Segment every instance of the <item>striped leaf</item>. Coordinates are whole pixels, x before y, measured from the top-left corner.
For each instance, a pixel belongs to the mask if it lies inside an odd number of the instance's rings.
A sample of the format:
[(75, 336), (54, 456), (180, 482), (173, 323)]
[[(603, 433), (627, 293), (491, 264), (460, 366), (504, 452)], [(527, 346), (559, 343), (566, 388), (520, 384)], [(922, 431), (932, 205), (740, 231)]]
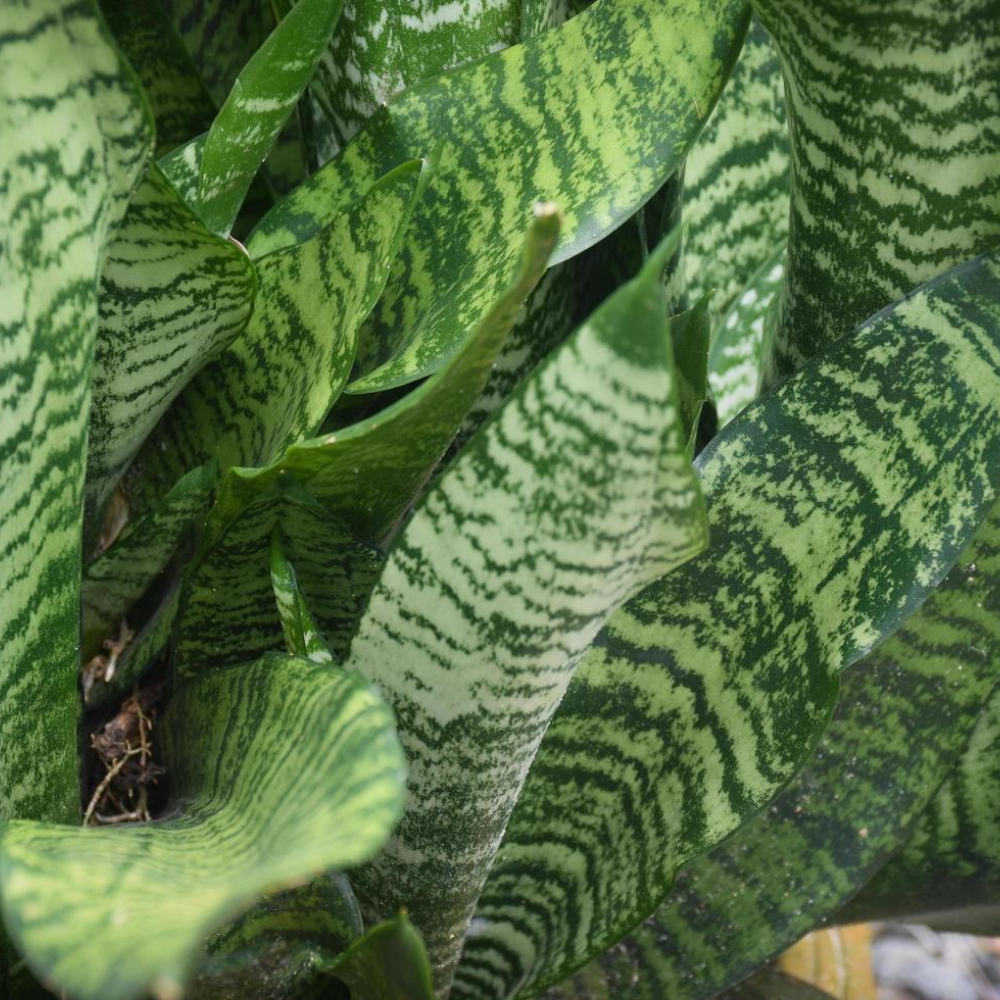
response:
[(188, 1000), (243, 1000), (256, 995), (291, 1000), (329, 1000), (328, 979), (319, 970), (321, 964), (344, 951), (362, 934), (361, 916), (348, 880), (343, 874), (335, 873), (323, 876), (310, 883), (266, 897), (211, 937), (206, 946), (209, 956), (205, 966), (185, 994)]
[(289, 472), (334, 516), (341, 519), (358, 536), (383, 545), (441, 457), (483, 387), (522, 304), (542, 276), (558, 235), (560, 216), (552, 206), (541, 205), (537, 207), (519, 262), (507, 286), (461, 349), (439, 372), (377, 415), (341, 430), (294, 444), (274, 464), (258, 470), (234, 469), (224, 483), (208, 531), (211, 535)]
[(82, 622), (82, 653), (85, 661), (99, 651), (101, 641), (117, 632), (120, 621), (166, 567), (181, 541), (207, 512), (216, 477), (214, 467), (207, 466), (195, 470), (183, 477), (155, 508), (141, 519), (129, 525), (112, 547), (88, 565), (84, 573), (81, 600)]
[(298, 0), (239, 74), (226, 100), (212, 124), (204, 145), (198, 187), (198, 201), (201, 214), (209, 228), (221, 233), (229, 232), (256, 173), (313, 75), (321, 55), (326, 48), (341, 11), (343, 0)]
[(282, 552), (296, 568), (296, 583), (319, 631), (311, 645), (328, 647), (337, 661), (342, 659), (366, 601), (376, 581), (383, 559), (381, 552), (355, 538), (343, 523), (325, 510), (287, 473), (217, 534), (208, 534), (196, 559), (186, 571), (178, 627), (176, 666), (182, 674), (196, 674), (287, 647), (287, 612), (274, 592), (271, 541), (274, 531), (280, 531)]
[[(282, 541), (280, 526), (276, 525), (271, 534), (270, 555), (270, 572), (272, 585), (287, 649), (289, 654), (319, 662), (332, 662), (332, 653), (310, 611), (293, 567), (285, 553)], [(322, 540), (328, 544), (333, 540), (328, 537)]]
[(456, 350), (500, 292), (521, 247), (521, 223), (531, 202), (541, 196), (556, 202), (567, 216), (553, 263), (587, 249), (635, 212), (676, 169), (711, 109), (736, 56), (747, 21), (742, 0), (669, 0), (602, 0), (560, 28), (407, 90), (376, 115), (339, 157), (310, 178), (263, 219), (248, 244), (255, 255), (305, 239), (392, 164), (445, 143), (441, 167), (415, 214), (397, 266), (363, 341), (352, 391), (367, 392), (404, 384), (437, 369)]
[(395, 711), (412, 769), (407, 813), (389, 848), (353, 880), (364, 910), (386, 917), (404, 904), (428, 943), (438, 990), (446, 993), (468, 920), (538, 744), (582, 654), (616, 605), (652, 580), (690, 558), (705, 545), (704, 513), (697, 482), (685, 453), (660, 275), (678, 241), (676, 236), (659, 247), (639, 277), (615, 294), (531, 376), (460, 453), (422, 499), (394, 547), (353, 641), (348, 663), (377, 684)]
[(292, 886), (324, 869), (355, 865), (369, 857), (385, 839), (403, 807), (403, 759), (387, 709), (358, 676), (294, 658), (276, 654), (242, 667), (212, 672), (176, 692), (163, 723), (166, 761), (177, 806), (168, 820), (109, 829), (69, 827), (26, 821), (9, 822), (0, 832), (0, 897), (6, 926), (36, 975), (81, 1000), (124, 1000), (148, 994), (177, 997), (203, 957), (202, 945), (212, 931), (265, 893)]
[(261, 290), (247, 331), (216, 361), (201, 372), (177, 400), (138, 459), (154, 482), (172, 482), (185, 470), (215, 458), (223, 471), (233, 466), (260, 466), (276, 460), (293, 442), (315, 433), (348, 377), (356, 348), (356, 331), (382, 289), (403, 226), (423, 186), (421, 162), (411, 160), (385, 176), (357, 204), (308, 241), (256, 260)]
[(421, 937), (404, 914), (372, 927), (337, 960), (326, 965), (325, 971), (348, 986), (351, 1000), (435, 1000), (430, 965)]
[(61, 0), (5, 3), (0, 51), (0, 78), (4, 81), (0, 115), (0, 201), (3, 223), (0, 257), (0, 547), (4, 567), (0, 626), (0, 815), (72, 820), (78, 813), (76, 714), (81, 556), (80, 527), (91, 360), (97, 324), (97, 293), (101, 259), (152, 146), (152, 131), (143, 100), (96, 12), (88, 5)]
[(99, 522), (111, 492), (150, 431), (198, 370), (222, 354), (245, 329), (253, 309), (257, 283), (255, 267), (239, 246), (210, 232), (174, 190), (157, 166), (153, 165), (131, 201), (125, 219), (107, 253), (100, 288), (100, 319), (95, 350), (86, 489), (89, 522)]
[(833, 4), (808, 0), (756, 0), (755, 6), (779, 50), (785, 76), (791, 132), (792, 192), (788, 266), (778, 334), (768, 362), (769, 378), (779, 378), (850, 330), (856, 323), (942, 271), (1000, 243), (1000, 84), (995, 70), (1000, 54), (1000, 8), (995, 0), (959, 0), (946, 6), (927, 0), (894, 0), (873, 6), (854, 0)]
[(710, 292), (690, 309), (670, 319), (670, 329), (677, 372), (679, 396), (683, 426), (688, 448), (688, 455), (693, 457), (695, 441), (702, 409), (707, 397), (707, 369), (711, 319), (709, 309), (711, 297)]
[[(837, 919), (867, 919), (869, 915), (927, 924), (942, 930), (987, 935), (1000, 933), (1000, 814), (1000, 777), (997, 762), (1000, 739), (1000, 693), (994, 691), (960, 759), (918, 822), (903, 849), (841, 913)], [(996, 615), (998, 604), (995, 593), (989, 608)]]
[(837, 911), (899, 847), (964, 747), (983, 704), (1000, 675), (1000, 631), (995, 614), (1000, 602), (1000, 509), (995, 507), (968, 549), (935, 592), (907, 624), (844, 675), (839, 703), (830, 725), (808, 763), (767, 810), (760, 813), (714, 851), (693, 861), (679, 876), (675, 890), (624, 946), (607, 951), (587, 972), (613, 996), (637, 981), (635, 999), (708, 996), (738, 981)]
[(762, 359), (764, 352), (765, 328), (784, 281), (786, 246), (782, 245), (767, 257), (744, 289), (734, 298), (728, 311), (722, 316), (711, 346), (709, 358), (709, 376), (720, 427), (724, 426), (756, 398), (761, 378)]
[(708, 502), (712, 544), (703, 556), (654, 584), (613, 616), (578, 670), (540, 749), (482, 896), (457, 982), (460, 996), (523, 996), (555, 981), (622, 937), (655, 908), (669, 890), (678, 867), (731, 833), (772, 798), (804, 761), (829, 719), (837, 696), (838, 674), (898, 627), (936, 585), (972, 536), (1000, 486), (1000, 262), (987, 257), (949, 272), (846, 338), (782, 387), (742, 412), (696, 461)]
[(765, 30), (756, 18), (752, 21), (742, 53), (717, 107), (687, 158), (685, 173), (685, 266), (689, 292), (697, 298), (714, 289), (713, 314), (726, 315), (775, 247), (787, 241), (789, 190), (788, 141), (783, 83), (777, 55)]
[(154, 114), (156, 135), (156, 156), (160, 157), (210, 128), (216, 109), (205, 88), (194, 64), (160, 0), (100, 0), (101, 10), (116, 40), (139, 79)]

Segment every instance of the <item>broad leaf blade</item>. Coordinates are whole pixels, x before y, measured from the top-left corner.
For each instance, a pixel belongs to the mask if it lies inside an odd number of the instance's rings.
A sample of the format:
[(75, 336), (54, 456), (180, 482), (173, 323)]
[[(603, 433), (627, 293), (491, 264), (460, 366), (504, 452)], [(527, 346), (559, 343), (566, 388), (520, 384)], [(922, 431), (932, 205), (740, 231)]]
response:
[(657, 582), (615, 614), (579, 668), (539, 751), (484, 891), (461, 971), (462, 996), (529, 995), (613, 944), (658, 906), (681, 864), (717, 843), (771, 800), (803, 762), (822, 732), (836, 703), (839, 673), (902, 624), (953, 563), (992, 504), (1000, 481), (1000, 263), (990, 256), (950, 272), (871, 321), (733, 421), (700, 456), (697, 462), (708, 501), (712, 542), (705, 555)]
[[(736, 57), (746, 23), (746, 7), (738, 0), (719, 4), (705, 0), (602, 0), (560, 28), (408, 90), (373, 117), (345, 151), (282, 202), (257, 227), (249, 245), (255, 254), (304, 239), (391, 164), (445, 142), (441, 168), (415, 215), (397, 267), (374, 316), (350, 391), (369, 392), (404, 384), (435, 371), (455, 351), (498, 295), (521, 246), (521, 222), (531, 202), (541, 196), (558, 204), (567, 218), (553, 263), (584, 251), (637, 211), (672, 174), (703, 125), (695, 103), (708, 114)], [(586, 123), (585, 134), (565, 135), (566, 122)], [(656, 113), (647, 97), (652, 86), (657, 91)]]
[(177, 996), (197, 965), (206, 935), (261, 895), (294, 884), (324, 869), (359, 864), (385, 840), (403, 805), (403, 760), (388, 711), (358, 676), (287, 656), (270, 656), (253, 664), (209, 674), (177, 692), (164, 722), (166, 757), (177, 805), (176, 814), (162, 821), (113, 829), (73, 828), (16, 820), (0, 832), (0, 885), (6, 926), (38, 976), (83, 1000), (128, 1000), (152, 991)]
[(382, 917), (405, 904), (429, 946), (438, 990), (447, 991), (463, 934), (528, 767), (581, 655), (614, 608), (637, 588), (688, 559), (705, 545), (704, 516), (697, 482), (686, 456), (660, 276), (677, 238), (660, 246), (638, 278), (622, 288), (534, 373), (468, 444), (424, 496), (393, 549), (353, 641), (348, 662), (378, 684), (397, 714), (413, 774), (407, 813), (390, 847), (354, 879), (362, 907)]
[(152, 146), (152, 131), (140, 93), (95, 12), (89, 6), (52, 0), (5, 4), (0, 66), (5, 95), (0, 111), (0, 200), (5, 230), (0, 247), (0, 337), (4, 346), (0, 361), (0, 550), (5, 568), (0, 614), (0, 819), (16, 816), (71, 820), (78, 812), (76, 741), (78, 625), (81, 558), (80, 527), (91, 359), (97, 322), (97, 292), (101, 258)]

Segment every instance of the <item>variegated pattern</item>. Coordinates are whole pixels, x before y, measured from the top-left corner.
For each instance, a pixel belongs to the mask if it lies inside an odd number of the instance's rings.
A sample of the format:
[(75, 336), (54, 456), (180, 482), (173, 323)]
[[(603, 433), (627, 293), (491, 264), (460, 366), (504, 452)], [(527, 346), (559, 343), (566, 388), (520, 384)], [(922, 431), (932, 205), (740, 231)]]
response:
[(8, 930), (38, 977), (80, 1000), (138, 1000), (149, 993), (176, 998), (204, 956), (203, 943), (208, 934), (264, 894), (295, 885), (323, 870), (362, 863), (383, 842), (403, 807), (403, 759), (389, 712), (360, 677), (301, 659), (277, 654), (237, 668), (213, 672), (176, 692), (164, 723), (165, 749), (176, 805), (166, 820), (102, 830), (15, 820), (0, 831), (0, 904)]
[(946, 269), (1000, 243), (1000, 81), (1000, 34), (984, 28), (1000, 19), (998, 0), (959, 0), (944, 6), (934, 0), (893, 0), (873, 6), (856, 0), (756, 0), (755, 7), (775, 40), (783, 65), (791, 130), (792, 194), (788, 266), (778, 335), (767, 361), (770, 380), (784, 377), (803, 360), (850, 331), (857, 323)]
[(396, 714), (411, 768), (408, 809), (387, 850), (354, 879), (363, 910), (384, 916), (405, 905), (428, 943), (438, 990), (446, 995), (469, 918), (538, 745), (583, 653), (617, 603), (702, 549), (706, 539), (700, 492), (684, 448), (660, 276), (677, 238), (660, 246), (639, 277), (619, 291), (535, 372), (469, 443), (423, 498), (393, 549), (353, 641), (348, 663), (376, 683)]
[(616, 941), (659, 904), (680, 865), (726, 837), (771, 799), (807, 758), (837, 702), (838, 674), (896, 628), (931, 591), (972, 536), (1000, 487), (1000, 261), (987, 257), (949, 273), (863, 327), (731, 422), (696, 462), (709, 505), (711, 544), (705, 554), (651, 586), (616, 613), (583, 659), (535, 760), (482, 896), (459, 972), (456, 996), (529, 996)]
[(80, 527), (91, 360), (97, 322), (97, 293), (102, 257), (153, 144), (152, 130), (141, 95), (91, 5), (65, 0), (15, 0), (4, 5), (0, 65), (0, 201), (3, 223), (0, 256), (0, 551), (3, 565), (0, 614), (0, 818), (18, 816), (68, 820), (77, 815), (77, 669), (81, 556)]
[(107, 253), (100, 288), (100, 317), (95, 350), (87, 468), (86, 499), (90, 524), (99, 523), (110, 494), (142, 443), (179, 393), (203, 366), (218, 356), (244, 331), (253, 309), (257, 286), (256, 269), (240, 246), (209, 231), (174, 190), (155, 163), (131, 199), (124, 221)]
[[(553, 264), (590, 247), (640, 208), (677, 167), (712, 108), (739, 49), (747, 20), (742, 0), (700, 0), (601, 0), (561, 27), (406, 91), (373, 117), (340, 156), (310, 178), (262, 220), (248, 243), (256, 255), (306, 238), (383, 172), (400, 160), (444, 146), (440, 168), (417, 210), (399, 260), (362, 345), (353, 391), (372, 391), (403, 384), (437, 369), (458, 347), (500, 293), (520, 249), (522, 222), (532, 201), (541, 197), (557, 202), (566, 219)], [(659, 98), (651, 105), (648, 94), (654, 86)]]

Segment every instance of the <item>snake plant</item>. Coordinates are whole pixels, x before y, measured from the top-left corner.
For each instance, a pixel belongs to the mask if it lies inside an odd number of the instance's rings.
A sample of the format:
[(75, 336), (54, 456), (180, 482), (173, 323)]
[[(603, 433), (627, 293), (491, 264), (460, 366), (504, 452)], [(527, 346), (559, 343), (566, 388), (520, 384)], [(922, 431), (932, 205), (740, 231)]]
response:
[(894, 916), (977, 933), (1000, 932), (1000, 699), (1000, 91), (1000, 2), (908, 0), (483, 0), (9, 0), (0, 14), (0, 997), (96, 1000), (349, 997), (355, 1000), (560, 1000), (808, 995), (767, 963), (816, 925)]

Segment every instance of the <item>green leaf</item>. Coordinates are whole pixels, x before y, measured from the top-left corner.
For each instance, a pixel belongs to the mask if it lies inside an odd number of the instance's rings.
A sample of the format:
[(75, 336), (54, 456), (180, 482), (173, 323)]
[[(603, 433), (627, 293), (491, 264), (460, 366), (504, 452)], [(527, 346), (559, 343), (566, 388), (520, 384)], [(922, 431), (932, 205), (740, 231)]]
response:
[(420, 935), (403, 914), (372, 927), (337, 960), (325, 966), (325, 971), (343, 982), (349, 987), (351, 1000), (434, 1000), (430, 963)]
[(114, 545), (85, 568), (82, 590), (82, 653), (85, 661), (98, 652), (102, 640), (118, 630), (119, 622), (164, 569), (184, 537), (207, 511), (216, 479), (216, 470), (210, 465), (189, 472), (143, 519), (127, 526)]
[[(775, 246), (786, 244), (789, 206), (789, 157), (783, 82), (777, 54), (766, 32), (756, 18), (752, 22), (742, 54), (716, 108), (687, 158), (685, 173), (685, 263), (689, 292), (697, 298), (714, 289), (713, 311), (717, 316), (726, 314)], [(842, 332), (850, 330), (855, 323), (849, 323)]]
[(4, 343), (0, 366), (0, 551), (5, 569), (0, 614), (0, 819), (18, 816), (71, 820), (78, 815), (76, 714), (81, 554), (80, 528), (91, 360), (97, 322), (97, 290), (102, 257), (154, 141), (147, 107), (95, 11), (88, 5), (54, 0), (5, 4), (0, 76), (5, 82), (0, 114), (0, 207), (5, 229), (0, 245), (0, 342)]
[(328, 997), (326, 976), (319, 972), (321, 963), (342, 952), (362, 934), (361, 916), (348, 880), (344, 875), (335, 873), (323, 876), (307, 884), (266, 897), (210, 938), (205, 948), (210, 956), (203, 970), (185, 994), (191, 1000), (243, 1000), (256, 995), (293, 1000)]
[(709, 354), (709, 378), (714, 398), (720, 429), (756, 398), (761, 378), (762, 359), (764, 352), (765, 329), (784, 280), (786, 248), (783, 244), (766, 257), (745, 288), (735, 296), (729, 309), (722, 317)]
[(457, 354), (438, 373), (375, 416), (338, 431), (292, 445), (272, 465), (258, 470), (233, 469), (224, 483), (208, 531), (217, 531), (262, 493), (267, 492), (286, 472), (295, 476), (332, 515), (342, 520), (357, 536), (383, 545), (442, 455), (488, 379), (493, 364), (526, 298), (541, 278), (559, 232), (560, 216), (552, 206), (538, 206), (510, 283)]
[(456, 996), (528, 996), (609, 947), (658, 906), (682, 864), (721, 841), (766, 804), (801, 766), (825, 727), (837, 699), (838, 674), (898, 627), (938, 583), (991, 507), (1000, 479), (1000, 263), (988, 256), (948, 273), (871, 321), (740, 415), (700, 454), (697, 464), (708, 502), (711, 544), (704, 556), (659, 580), (614, 615), (579, 668), (539, 751), (480, 900), (475, 935), (467, 941)]
[(828, 921), (898, 848), (965, 746), (983, 704), (1000, 675), (1000, 630), (995, 613), (1000, 605), (1000, 509), (995, 507), (968, 549), (919, 611), (899, 630), (844, 675), (839, 703), (833, 718), (811, 758), (770, 807), (754, 817), (717, 849), (693, 861), (679, 876), (673, 892), (623, 946), (609, 951), (587, 969), (615, 996), (625, 983), (643, 983), (635, 999), (711, 994), (737, 982), (821, 922)]
[[(924, 924), (943, 930), (982, 935), (1000, 934), (1000, 828), (996, 804), (1000, 795), (1000, 776), (997, 765), (1000, 742), (1000, 691), (994, 691), (961, 757), (920, 818), (904, 848), (836, 918), (851, 921), (877, 915)], [(994, 618), (1000, 605), (994, 592), (990, 608)]]
[(276, 600), (272, 579), (271, 538), (280, 529), (283, 552), (296, 568), (296, 584), (319, 629), (314, 644), (326, 645), (340, 662), (384, 560), (381, 552), (355, 538), (343, 523), (327, 511), (287, 473), (217, 533), (207, 533), (199, 553), (186, 571), (176, 646), (176, 667), (182, 674), (195, 674), (286, 647), (287, 623)]
[(359, 864), (373, 853), (388, 835), (403, 806), (403, 759), (388, 710), (358, 676), (280, 654), (247, 665), (213, 672), (178, 690), (164, 719), (165, 757), (176, 807), (169, 819), (111, 829), (55, 826), (29, 821), (9, 822), (0, 833), (0, 885), (4, 922), (37, 976), (81, 1000), (127, 1000), (153, 992), (163, 996), (178, 996), (200, 961), (205, 936), (265, 893), (291, 886), (325, 869)]
[(353, 879), (362, 907), (382, 917), (405, 905), (428, 944), (439, 992), (446, 992), (471, 913), (528, 767), (579, 660), (613, 608), (639, 588), (698, 553), (706, 542), (704, 512), (696, 477), (686, 457), (660, 275), (679, 238), (677, 233), (659, 247), (639, 276), (616, 293), (534, 373), (470, 441), (423, 497), (393, 548), (352, 644), (348, 663), (376, 683), (396, 713), (412, 769), (407, 812), (389, 848)]
[(708, 394), (708, 360), (711, 325), (710, 305), (711, 293), (707, 293), (692, 309), (671, 318), (669, 322), (674, 355), (677, 371), (679, 395), (683, 425), (689, 456), (693, 456), (700, 415)]
[(239, 74), (227, 99), (213, 122), (204, 146), (199, 180), (198, 199), (202, 216), (210, 229), (228, 234), (255, 175), (312, 76), (340, 15), (343, 0), (298, 0)]
[[(708, 114), (735, 59), (747, 21), (742, 0), (702, 0), (601, 0), (560, 28), (409, 89), (378, 112), (339, 157), (310, 178), (262, 220), (249, 242), (255, 255), (305, 239), (392, 163), (446, 143), (441, 167), (414, 216), (397, 267), (364, 337), (351, 392), (370, 392), (404, 384), (437, 370), (457, 349), (501, 291), (521, 246), (521, 225), (530, 203), (540, 196), (557, 203), (567, 219), (552, 264), (584, 251), (637, 211), (674, 171), (703, 125), (695, 104)], [(654, 114), (649, 99), (651, 87), (658, 93)], [(572, 139), (565, 134), (566, 122), (574, 122)]]
[[(317, 662), (333, 662), (332, 654), (308, 608), (293, 567), (286, 556), (282, 545), (280, 528), (277, 524), (272, 531), (270, 550), (270, 571), (272, 584), (288, 652)], [(323, 540), (329, 545), (328, 537)]]
[[(90, 536), (102, 517), (107, 501), (126, 468), (162, 415), (199, 369), (222, 354), (245, 329), (253, 309), (257, 286), (256, 269), (239, 246), (210, 232), (184, 203), (155, 164), (151, 164), (106, 255), (100, 289), (100, 320), (95, 348), (86, 491)], [(188, 469), (177, 469), (177, 478)]]
[(156, 137), (156, 156), (160, 157), (209, 129), (216, 112), (215, 105), (205, 89), (195, 66), (160, 0), (100, 0), (101, 10), (117, 42), (140, 80), (154, 113)]
[(184, 470), (216, 458), (223, 472), (234, 466), (260, 466), (275, 461), (293, 443), (316, 432), (347, 379), (356, 349), (356, 331), (382, 289), (406, 218), (422, 189), (424, 172), (419, 161), (410, 161), (385, 176), (358, 203), (307, 242), (266, 256), (257, 261), (260, 289), (254, 313), (244, 335), (192, 381), (151, 437), (139, 459), (153, 483), (172, 481)]
[(788, 265), (777, 338), (766, 362), (770, 380), (784, 376), (867, 317), (940, 272), (1000, 244), (1000, 87), (995, 69), (998, 38), (994, 0), (963, 0), (929, 12), (899, 0), (875, 7), (854, 0), (834, 5), (815, 0), (757, 0), (755, 5), (780, 54), (785, 73), (791, 146), (792, 192)]

